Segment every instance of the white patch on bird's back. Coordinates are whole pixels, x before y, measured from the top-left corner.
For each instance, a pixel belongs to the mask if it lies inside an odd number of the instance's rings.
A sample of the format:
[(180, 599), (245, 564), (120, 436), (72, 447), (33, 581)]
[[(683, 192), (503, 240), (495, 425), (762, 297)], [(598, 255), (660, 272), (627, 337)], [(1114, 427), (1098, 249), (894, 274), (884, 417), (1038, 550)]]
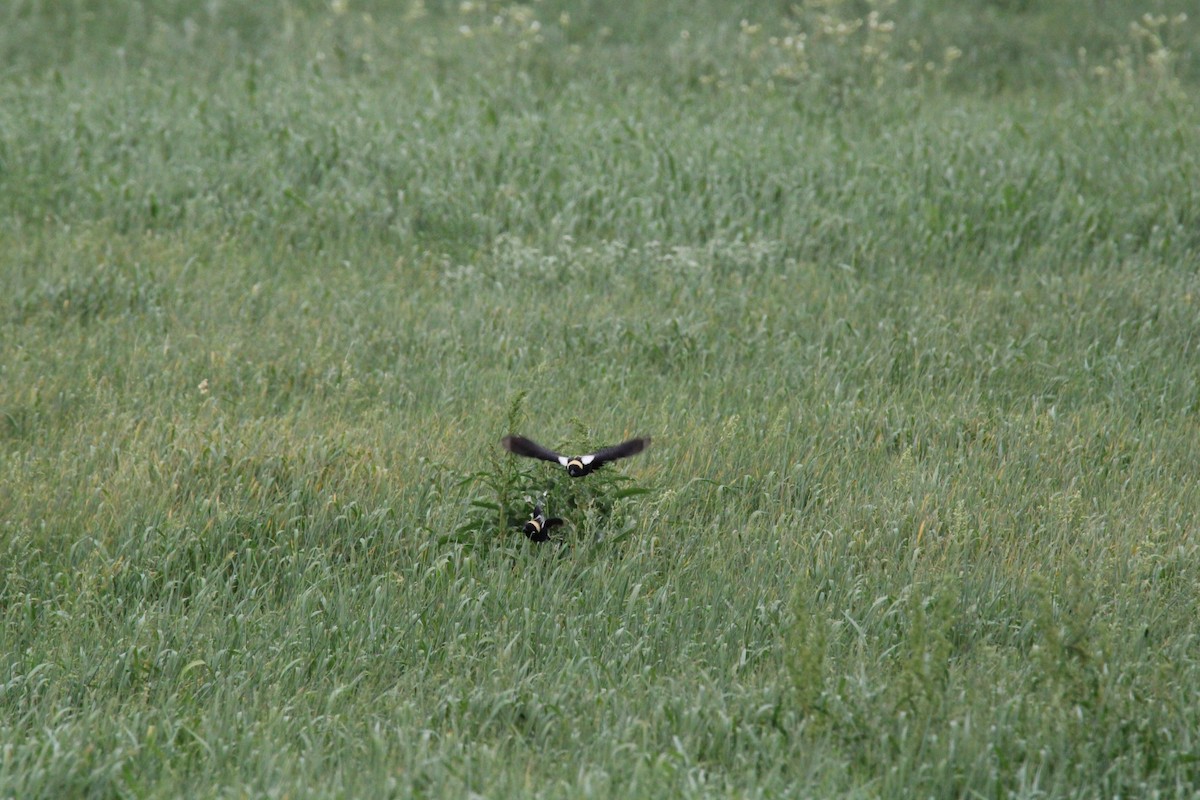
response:
[(561, 465), (565, 467), (569, 464), (569, 460), (566, 456), (558, 456), (558, 460)]
[(580, 458), (581, 462), (586, 466), (591, 464), (595, 457), (594, 455), (585, 455)]

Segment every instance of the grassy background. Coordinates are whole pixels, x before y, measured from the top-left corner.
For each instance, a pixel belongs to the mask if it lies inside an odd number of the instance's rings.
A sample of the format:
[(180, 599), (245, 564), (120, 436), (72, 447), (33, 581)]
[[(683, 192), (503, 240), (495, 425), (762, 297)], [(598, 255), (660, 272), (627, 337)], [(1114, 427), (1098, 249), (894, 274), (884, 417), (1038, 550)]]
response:
[[(0, 796), (814, 796), (1191, 796), (1200, 781), (1200, 647), (1194, 618), (1200, 583), (1200, 359), (1200, 20), (1179, 19), (1184, 2), (748, 3), (540, 3), (60, 2), (24, 0), (0, 13)], [(599, 518), (573, 519), (564, 544), (532, 547), (515, 528), (455, 536), (491, 495), (471, 474), (512, 469), (495, 451), (514, 413), (534, 439), (585, 446), (649, 432), (654, 447), (618, 469), (651, 490)]]

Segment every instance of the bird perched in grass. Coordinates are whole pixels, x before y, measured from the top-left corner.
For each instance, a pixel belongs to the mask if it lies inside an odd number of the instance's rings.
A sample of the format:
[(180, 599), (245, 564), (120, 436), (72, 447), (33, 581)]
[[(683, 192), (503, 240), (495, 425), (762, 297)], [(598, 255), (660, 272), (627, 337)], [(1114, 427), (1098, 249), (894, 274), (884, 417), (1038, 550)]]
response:
[(523, 527), (524, 534), (531, 540), (537, 542), (549, 541), (549, 529), (563, 524), (563, 520), (557, 517), (546, 519), (541, 505), (534, 507), (530, 520)]
[(557, 463), (564, 467), (571, 477), (583, 477), (612, 461), (632, 456), (642, 452), (651, 441), (650, 437), (641, 437), (628, 440), (619, 444), (601, 449), (591, 454), (567, 457), (548, 449), (525, 437), (510, 435), (502, 438), (502, 444), (508, 451), (521, 456)]

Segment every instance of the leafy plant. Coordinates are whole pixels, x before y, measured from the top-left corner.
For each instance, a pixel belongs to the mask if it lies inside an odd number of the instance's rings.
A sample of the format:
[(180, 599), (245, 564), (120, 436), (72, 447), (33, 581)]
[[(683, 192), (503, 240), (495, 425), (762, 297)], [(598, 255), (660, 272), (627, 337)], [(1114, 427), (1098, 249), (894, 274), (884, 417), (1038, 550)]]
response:
[[(615, 543), (628, 537), (636, 529), (636, 520), (628, 515), (622, 501), (649, 493), (649, 489), (639, 485), (631, 478), (609, 467), (582, 478), (571, 478), (564, 469), (548, 464), (514, 457), (497, 447), (490, 447), (481, 460), (487, 468), (471, 472), (459, 480), (458, 487), (467, 493), (467, 517), (446, 540), (477, 542), (488, 535), (499, 542), (520, 529), (538, 507), (548, 516), (562, 517), (575, 538)], [(596, 449), (597, 441), (576, 418), (572, 423), (575, 432), (560, 449), (565, 452), (582, 453)], [(524, 418), (523, 408), (528, 392), (522, 391), (515, 395), (505, 412), (503, 430), (509, 432), (522, 430)]]

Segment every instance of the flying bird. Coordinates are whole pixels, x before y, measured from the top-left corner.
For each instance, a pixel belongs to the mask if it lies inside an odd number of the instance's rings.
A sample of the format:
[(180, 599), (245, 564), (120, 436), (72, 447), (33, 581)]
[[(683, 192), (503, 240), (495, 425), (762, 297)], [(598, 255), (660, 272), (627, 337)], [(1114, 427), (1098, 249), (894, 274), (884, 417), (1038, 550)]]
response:
[(548, 449), (525, 437), (509, 435), (502, 439), (502, 444), (508, 451), (521, 456), (557, 463), (564, 467), (571, 477), (583, 477), (612, 461), (632, 456), (642, 452), (651, 441), (650, 437), (641, 437), (628, 440), (619, 444), (601, 449), (591, 454), (567, 457)]
[(546, 519), (541, 505), (534, 507), (530, 520), (524, 524), (523, 532), (531, 541), (542, 542), (549, 540), (549, 529), (563, 524), (563, 520), (557, 517)]

